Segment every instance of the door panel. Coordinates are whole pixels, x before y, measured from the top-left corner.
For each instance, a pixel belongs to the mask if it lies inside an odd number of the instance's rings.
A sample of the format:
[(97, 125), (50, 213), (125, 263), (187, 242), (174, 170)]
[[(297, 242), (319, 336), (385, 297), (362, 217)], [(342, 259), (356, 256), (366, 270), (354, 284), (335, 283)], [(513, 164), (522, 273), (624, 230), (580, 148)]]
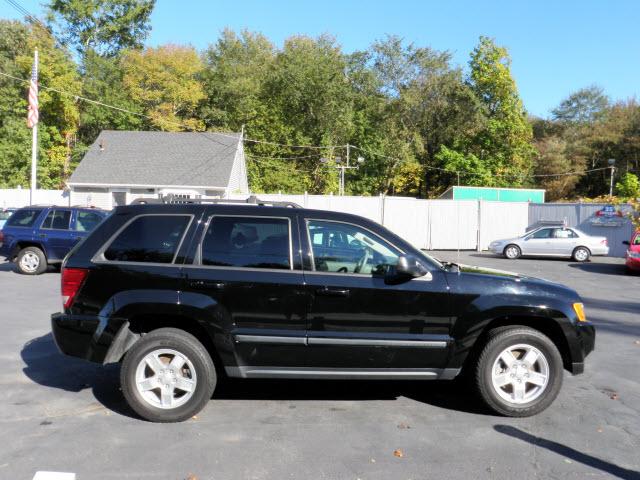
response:
[(553, 228), (543, 228), (533, 233), (521, 242), (522, 247), (522, 251), (524, 254), (535, 255), (540, 255), (553, 254), (553, 240), (552, 238)]
[[(304, 244), (303, 251), (311, 252), (313, 259), (312, 271), (305, 270), (305, 281), (309, 295), (312, 299), (307, 324), (308, 366), (320, 369), (389, 369), (441, 368), (446, 364), (449, 342), (450, 318), (448, 312), (448, 294), (446, 280), (442, 272), (432, 272), (427, 276), (393, 285), (385, 283), (384, 270), (394, 264), (400, 251), (375, 233), (360, 226), (335, 222), (306, 219), (301, 224), (302, 228), (309, 227), (309, 235), (301, 235)], [(346, 234), (350, 240), (349, 245), (339, 244), (334, 248), (317, 235), (323, 229), (332, 238)], [(351, 248), (350, 257), (356, 260), (345, 261), (344, 248)], [(371, 251), (357, 253), (358, 248)], [(340, 270), (331, 271), (334, 266)]]
[(47, 254), (48, 260), (62, 260), (74, 245), (76, 241), (71, 234), (70, 228), (71, 222), (71, 210), (65, 209), (51, 209), (45, 219), (38, 233), (39, 237), (47, 247)]
[(220, 346), (228, 351), (231, 344), (235, 359), (231, 359), (228, 374), (237, 375), (239, 370), (249, 367), (274, 367), (298, 364), (303, 361), (305, 350), (306, 315), (308, 304), (299, 258), (295, 261), (293, 252), (299, 252), (296, 215), (275, 217), (247, 216), (220, 213), (223, 209), (218, 208), (215, 212), (208, 212), (208, 220), (202, 230), (192, 265), (185, 265), (185, 292), (206, 296), (210, 301), (211, 316), (216, 324), (212, 326), (227, 336)]

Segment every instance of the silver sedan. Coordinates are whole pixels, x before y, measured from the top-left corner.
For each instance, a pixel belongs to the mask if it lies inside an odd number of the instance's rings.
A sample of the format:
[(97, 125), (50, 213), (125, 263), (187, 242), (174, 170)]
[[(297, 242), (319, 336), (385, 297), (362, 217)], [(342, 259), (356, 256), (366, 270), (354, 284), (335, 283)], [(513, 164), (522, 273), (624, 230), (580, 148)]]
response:
[(593, 255), (608, 255), (609, 249), (606, 237), (600, 237), (590, 236), (575, 228), (557, 227), (541, 227), (528, 232), (522, 236), (515, 238), (494, 241), (489, 245), (489, 249), (496, 254), (503, 255), (509, 259), (515, 259), (521, 256), (542, 256), (569, 257), (579, 262), (587, 261)]

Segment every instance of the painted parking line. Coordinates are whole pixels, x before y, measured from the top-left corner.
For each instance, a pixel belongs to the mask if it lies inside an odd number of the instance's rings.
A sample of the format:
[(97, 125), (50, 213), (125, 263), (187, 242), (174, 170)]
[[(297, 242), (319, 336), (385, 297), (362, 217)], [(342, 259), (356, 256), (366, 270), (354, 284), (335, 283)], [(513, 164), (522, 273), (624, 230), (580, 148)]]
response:
[(58, 472), (39, 471), (34, 474), (33, 480), (76, 480), (76, 473)]

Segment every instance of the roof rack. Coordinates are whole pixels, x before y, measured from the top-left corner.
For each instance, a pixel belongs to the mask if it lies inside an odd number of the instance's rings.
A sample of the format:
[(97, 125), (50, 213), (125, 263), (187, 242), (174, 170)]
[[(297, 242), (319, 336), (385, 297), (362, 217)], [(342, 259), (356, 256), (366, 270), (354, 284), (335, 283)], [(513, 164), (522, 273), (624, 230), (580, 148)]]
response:
[(131, 202), (132, 205), (147, 204), (240, 204), (262, 206), (284, 207), (291, 208), (302, 208), (300, 205), (293, 202), (283, 201), (260, 200), (254, 194), (243, 200), (225, 199), (195, 199), (179, 197), (172, 195), (167, 195), (159, 198), (138, 198)]

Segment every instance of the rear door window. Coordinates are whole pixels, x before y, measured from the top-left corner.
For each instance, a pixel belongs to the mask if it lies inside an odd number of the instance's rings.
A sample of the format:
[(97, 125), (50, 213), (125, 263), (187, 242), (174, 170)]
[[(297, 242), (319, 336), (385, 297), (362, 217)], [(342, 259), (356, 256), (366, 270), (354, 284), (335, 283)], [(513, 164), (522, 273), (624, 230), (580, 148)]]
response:
[(97, 213), (88, 211), (78, 211), (77, 213), (75, 230), (83, 232), (90, 232), (102, 221), (103, 217)]
[(33, 226), (39, 215), (42, 210), (38, 209), (22, 209), (17, 211), (10, 217), (6, 223), (7, 226), (20, 227), (29, 227)]
[(69, 227), (71, 216), (71, 210), (51, 210), (47, 215), (41, 227), (41, 228), (46, 229), (66, 230), (70, 228)]
[(202, 265), (252, 268), (285, 269), (291, 269), (291, 248), (289, 219), (285, 218), (213, 216), (202, 241), (200, 257)]
[(192, 218), (192, 215), (143, 215), (137, 217), (126, 226), (109, 245), (103, 254), (105, 259), (111, 261), (157, 263), (172, 263), (187, 228)]

